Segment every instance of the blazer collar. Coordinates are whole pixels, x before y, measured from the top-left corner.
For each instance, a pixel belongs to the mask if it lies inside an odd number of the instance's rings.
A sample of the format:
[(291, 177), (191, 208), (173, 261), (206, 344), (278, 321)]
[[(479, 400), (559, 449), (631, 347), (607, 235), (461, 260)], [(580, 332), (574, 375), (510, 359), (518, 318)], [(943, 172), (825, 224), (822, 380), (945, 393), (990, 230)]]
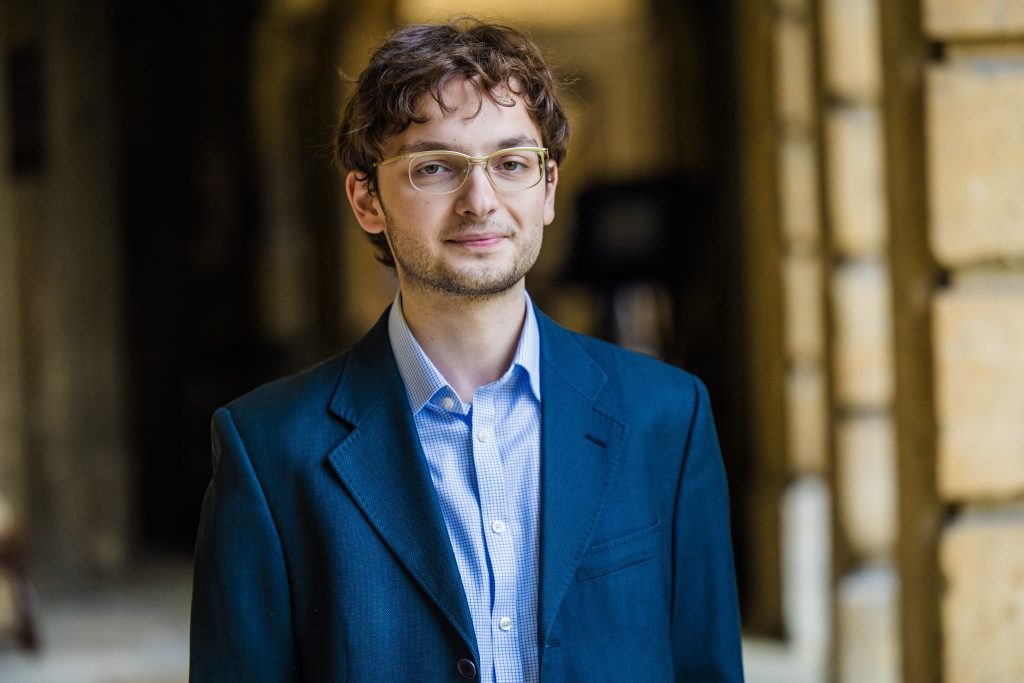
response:
[(541, 657), (558, 610), (589, 543), (597, 520), (615, 476), (627, 426), (611, 414), (613, 410), (603, 404), (614, 402), (603, 394), (609, 378), (575, 336), (542, 314), (538, 314), (541, 342), (543, 392), (540, 533), (540, 569), (538, 638)]
[[(330, 412), (352, 426), (352, 431), (328, 456), (330, 463), (358, 506), (409, 573), (453, 625), (477, 661), (479, 656), (472, 620), (443, 517), (416, 431), (406, 394), (396, 367), (388, 338), (386, 312), (368, 334), (351, 349), (329, 405)], [(417, 510), (417, 515), (410, 517), (409, 510)]]

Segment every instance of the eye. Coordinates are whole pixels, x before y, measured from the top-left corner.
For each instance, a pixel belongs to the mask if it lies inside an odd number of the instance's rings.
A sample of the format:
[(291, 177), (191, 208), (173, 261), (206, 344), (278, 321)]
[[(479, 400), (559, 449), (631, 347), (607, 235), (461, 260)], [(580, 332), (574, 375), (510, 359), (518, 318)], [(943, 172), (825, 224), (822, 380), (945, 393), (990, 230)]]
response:
[(504, 175), (518, 175), (530, 170), (531, 166), (529, 159), (520, 155), (505, 155), (496, 159), (495, 165), (493, 166), (493, 170)]
[(434, 176), (443, 174), (451, 170), (441, 163), (434, 161), (418, 164), (414, 169), (414, 173), (420, 176)]

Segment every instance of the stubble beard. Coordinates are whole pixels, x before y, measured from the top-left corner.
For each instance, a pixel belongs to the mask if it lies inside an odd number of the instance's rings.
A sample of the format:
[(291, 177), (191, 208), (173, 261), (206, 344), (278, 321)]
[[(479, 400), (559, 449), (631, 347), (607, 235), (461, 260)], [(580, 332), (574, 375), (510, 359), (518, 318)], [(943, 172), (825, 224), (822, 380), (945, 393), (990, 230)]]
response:
[[(386, 235), (393, 257), (409, 285), (466, 300), (482, 300), (496, 297), (512, 288), (525, 277), (536, 261), (540, 253), (542, 229), (517, 233), (503, 225), (488, 224), (488, 231), (508, 235), (517, 247), (511, 264), (488, 265), (484, 261), (485, 257), (482, 253), (475, 263), (455, 268), (413, 240), (406, 240), (402, 229), (385, 211)], [(479, 228), (481, 223), (467, 222), (454, 227), (450, 232), (453, 236)]]

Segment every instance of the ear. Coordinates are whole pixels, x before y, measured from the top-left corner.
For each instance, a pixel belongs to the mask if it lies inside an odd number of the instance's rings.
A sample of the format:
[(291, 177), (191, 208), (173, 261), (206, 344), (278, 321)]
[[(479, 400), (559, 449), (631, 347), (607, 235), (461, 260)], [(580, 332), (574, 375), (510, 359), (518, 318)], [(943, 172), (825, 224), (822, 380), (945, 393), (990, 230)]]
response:
[(554, 162), (550, 162), (545, 183), (544, 223), (545, 227), (553, 222), (555, 214), (555, 192), (558, 180), (558, 165)]
[(365, 231), (372, 234), (377, 234), (383, 232), (385, 228), (385, 216), (379, 198), (368, 190), (367, 179), (360, 180), (360, 174), (356, 171), (351, 171), (347, 174), (345, 184), (347, 197), (357, 220)]

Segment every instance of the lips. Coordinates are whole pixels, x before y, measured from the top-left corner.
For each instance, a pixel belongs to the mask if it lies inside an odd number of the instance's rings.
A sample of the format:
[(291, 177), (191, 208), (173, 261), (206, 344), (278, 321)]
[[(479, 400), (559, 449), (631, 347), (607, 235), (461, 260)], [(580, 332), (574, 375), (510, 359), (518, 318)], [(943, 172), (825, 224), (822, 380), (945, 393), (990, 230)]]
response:
[(493, 246), (499, 243), (509, 236), (504, 233), (487, 231), (489, 232), (477, 232), (461, 234), (447, 239), (446, 241), (462, 246), (470, 248), (481, 248)]

